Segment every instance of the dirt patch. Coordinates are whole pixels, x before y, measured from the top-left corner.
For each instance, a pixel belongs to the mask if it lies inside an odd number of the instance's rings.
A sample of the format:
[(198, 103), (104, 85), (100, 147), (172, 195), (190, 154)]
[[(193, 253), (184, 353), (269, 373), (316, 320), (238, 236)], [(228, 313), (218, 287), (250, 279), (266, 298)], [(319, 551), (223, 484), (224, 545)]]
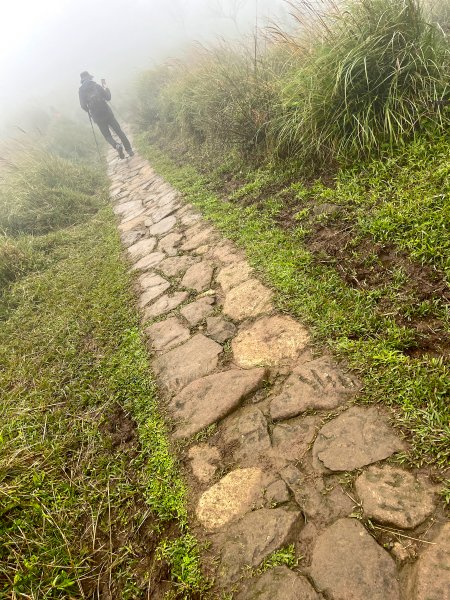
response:
[(125, 412), (123, 408), (119, 405), (115, 404), (108, 415), (106, 415), (104, 422), (100, 428), (102, 432), (110, 437), (112, 448), (115, 449), (119, 446), (133, 446), (137, 441), (136, 423), (131, 417), (129, 413)]
[[(81, 546), (92, 548), (89, 557), (92, 565), (90, 576), (81, 581), (85, 597), (95, 597), (101, 600), (118, 600), (124, 597), (130, 582), (139, 590), (139, 598), (150, 600), (163, 600), (173, 587), (168, 566), (165, 562), (156, 558), (156, 550), (161, 539), (179, 537), (180, 532), (174, 523), (161, 524), (149, 509), (140, 493), (138, 481), (142, 467), (139, 457), (139, 441), (136, 421), (117, 403), (102, 414), (98, 415), (100, 432), (105, 441), (101, 451), (107, 461), (112, 454), (119, 454), (126, 465), (128, 476), (127, 484), (130, 491), (126, 497), (121, 492), (122, 502), (118, 505), (114, 500), (117, 496), (115, 487), (116, 483), (113, 478), (109, 480), (107, 489), (96, 491), (104, 495), (104, 502), (98, 516), (85, 517), (79, 525)], [(132, 553), (133, 572), (124, 573), (121, 565), (126, 561), (130, 565), (130, 551)], [(73, 460), (71, 469), (74, 474), (78, 468), (78, 461)]]
[(413, 261), (405, 254), (390, 244), (379, 244), (368, 238), (357, 240), (352, 226), (343, 227), (343, 222), (339, 222), (318, 228), (307, 237), (306, 245), (319, 262), (333, 265), (347, 285), (361, 290), (396, 289), (394, 298), (388, 293), (381, 296), (378, 305), (378, 313), (392, 316), (398, 324), (412, 330), (416, 333), (414, 342), (406, 352), (410, 356), (417, 357), (427, 355), (450, 357), (450, 344), (444, 324), (434, 314), (421, 314), (419, 304), (439, 302), (442, 306), (448, 305), (450, 298), (450, 289), (446, 283), (442, 273)]
[(222, 182), (220, 189), (220, 195), (224, 197), (228, 197), (234, 193), (246, 184), (245, 179), (241, 178), (235, 178), (232, 174), (228, 174), (223, 177)]

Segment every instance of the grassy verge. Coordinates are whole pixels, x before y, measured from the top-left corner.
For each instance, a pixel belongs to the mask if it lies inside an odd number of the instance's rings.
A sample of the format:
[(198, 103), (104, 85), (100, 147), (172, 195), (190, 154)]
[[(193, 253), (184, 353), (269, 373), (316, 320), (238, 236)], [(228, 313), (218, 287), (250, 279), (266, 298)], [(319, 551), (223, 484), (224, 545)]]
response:
[(432, 11), (430, 0), (324, 0), (318, 3), (294, 0), (289, 3), (293, 20), (289, 28), (272, 26), (249, 45), (222, 43), (190, 52), (188, 56), (143, 73), (136, 87), (135, 114), (141, 127), (157, 128), (161, 137), (182, 139), (199, 150), (207, 146), (218, 156), (233, 149), (246, 162), (293, 161), (300, 168), (334, 168), (336, 164), (379, 155), (388, 149), (394, 151), (429, 125), (446, 132), (449, 123), (448, 92), (450, 65), (450, 47), (448, 41), (448, 0), (440, 0), (440, 11)]
[[(388, 299), (399, 310), (405, 310), (405, 297), (400, 293), (402, 282), (401, 272), (394, 280), (376, 288), (349, 285), (339, 272), (336, 264), (318, 260), (308, 245), (312, 225), (301, 222), (310, 209), (302, 206), (307, 194), (331, 197), (338, 203), (340, 197), (355, 190), (357, 178), (348, 176), (345, 191), (343, 182), (338, 193), (319, 184), (308, 189), (301, 183), (292, 183), (292, 174), (260, 170), (239, 173), (240, 183), (228, 199), (216, 191), (223, 186), (224, 168), (214, 174), (202, 175), (191, 165), (177, 164), (142, 136), (139, 147), (158, 171), (185, 195), (186, 199), (194, 204), (228, 237), (245, 249), (249, 260), (276, 291), (280, 308), (309, 324), (316, 340), (347, 359), (352, 367), (358, 371), (365, 385), (361, 401), (381, 402), (392, 406), (396, 412), (398, 425), (402, 426), (412, 444), (408, 459), (418, 464), (448, 465), (450, 439), (448, 394), (450, 390), (448, 365), (442, 356), (438, 357), (428, 353), (410, 356), (409, 351), (416, 344), (417, 331), (396, 319), (396, 314), (379, 309), (383, 299)], [(292, 199), (294, 192), (295, 208), (289, 207), (296, 217), (287, 227), (284, 222), (288, 197)], [(438, 302), (435, 308), (429, 308), (448, 331), (443, 304)], [(342, 217), (354, 219), (355, 215), (344, 212)], [(414, 308), (415, 300), (412, 295), (408, 304)], [(369, 171), (366, 185), (373, 178)], [(271, 194), (275, 182), (278, 191)], [(291, 182), (282, 185), (283, 178)]]
[[(104, 179), (97, 173), (94, 196), (97, 212), (92, 215), (91, 202), (83, 223), (61, 230), (66, 223), (53, 219), (68, 198), (77, 200), (77, 178), (70, 183), (71, 190), (58, 184), (60, 194), (51, 211), (53, 231), (37, 238), (24, 235), (4, 239), (0, 248), (2, 282), (0, 338), (0, 385), (2, 390), (0, 436), (0, 598), (80, 598), (103, 597), (130, 599), (149, 597), (197, 598), (206, 587), (199, 568), (199, 547), (188, 531), (184, 486), (168, 443), (164, 422), (158, 411), (157, 390), (150, 376), (146, 349), (140, 333), (126, 265), (122, 262), (114, 218), (102, 189)], [(24, 261), (12, 268), (19, 254)], [(85, 166), (77, 166), (86, 177)], [(23, 190), (14, 183), (17, 194)]]

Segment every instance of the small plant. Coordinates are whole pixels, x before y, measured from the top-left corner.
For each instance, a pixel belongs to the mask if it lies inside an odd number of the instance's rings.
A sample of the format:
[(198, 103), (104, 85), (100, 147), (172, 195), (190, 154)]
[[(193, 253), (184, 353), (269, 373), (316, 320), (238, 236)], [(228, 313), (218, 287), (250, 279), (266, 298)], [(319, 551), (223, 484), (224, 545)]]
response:
[(256, 571), (257, 574), (261, 574), (272, 568), (280, 566), (286, 566), (291, 569), (295, 568), (298, 564), (302, 557), (296, 557), (295, 545), (291, 543), (291, 545), (274, 552), (268, 557), (264, 561)]
[(442, 488), (441, 494), (446, 504), (450, 506), (450, 479), (446, 479), (443, 483), (444, 483), (443, 490)]
[(196, 443), (203, 443), (208, 441), (211, 437), (217, 430), (217, 424), (213, 423), (196, 434), (193, 437)]
[(205, 579), (201, 571), (200, 558), (200, 554), (201, 550), (196, 539), (191, 534), (188, 534), (171, 541), (166, 540), (161, 542), (157, 550), (157, 556), (159, 560), (164, 560), (168, 563), (171, 573), (172, 579), (177, 584), (178, 597), (188, 600), (194, 594), (200, 594), (206, 592), (210, 585)]

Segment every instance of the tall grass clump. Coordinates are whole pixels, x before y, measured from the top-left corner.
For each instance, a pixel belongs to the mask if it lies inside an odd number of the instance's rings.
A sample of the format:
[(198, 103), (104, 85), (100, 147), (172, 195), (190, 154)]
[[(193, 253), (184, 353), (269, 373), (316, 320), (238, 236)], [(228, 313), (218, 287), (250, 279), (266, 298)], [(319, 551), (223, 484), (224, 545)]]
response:
[(0, 170), (0, 230), (10, 236), (26, 234), (41, 235), (65, 227), (81, 223), (96, 212), (106, 199), (101, 190), (105, 182), (105, 177), (100, 169), (81, 162), (76, 162), (53, 155), (42, 149), (25, 146)]
[(25, 243), (17, 242), (10, 239), (5, 236), (0, 236), (0, 293), (11, 283), (27, 270), (31, 262), (30, 250)]
[(159, 121), (161, 108), (160, 97), (160, 93), (163, 87), (168, 84), (173, 72), (173, 66), (169, 64), (164, 64), (153, 69), (146, 70), (139, 74), (134, 87), (134, 94), (132, 104), (132, 108), (134, 119), (140, 129), (146, 129), (153, 126)]
[(424, 129), (438, 128), (442, 131), (450, 123), (448, 104), (450, 88), (450, 49), (447, 30), (449, 0), (434, 6), (421, 0), (325, 0), (320, 5), (297, 1), (292, 3), (295, 27), (290, 33), (274, 26), (265, 37), (261, 32), (247, 45), (228, 45), (224, 43), (214, 48), (201, 48), (182, 61), (145, 73), (138, 83), (138, 125), (145, 130), (151, 129), (161, 137), (183, 141), (187, 146), (213, 148), (220, 157), (222, 150), (235, 149), (244, 159), (270, 161), (277, 159), (324, 167), (331, 161), (345, 161), (365, 158), (398, 147)]
[[(366, 157), (384, 148), (396, 146), (430, 123), (441, 127), (448, 123), (448, 112), (439, 108), (439, 103), (449, 94), (450, 56), (448, 40), (439, 23), (428, 21), (423, 5), (419, 0), (358, 0), (338, 6), (317, 20), (306, 36), (283, 36), (293, 52), (299, 52), (299, 61), (282, 83), (283, 100), (278, 119), (273, 123), (276, 152), (281, 156), (292, 155), (308, 158), (351, 157)], [(302, 24), (302, 15), (297, 13), (297, 20)]]
[(279, 99), (276, 83), (277, 75), (283, 68), (282, 58), (275, 53), (255, 54), (254, 49), (245, 44), (234, 46), (223, 43), (215, 48), (200, 48), (186, 60), (172, 65), (170, 76), (160, 88), (157, 113), (159, 118), (153, 120), (165, 133), (182, 139), (197, 146), (205, 145), (216, 150), (235, 150), (248, 157), (266, 152), (268, 128), (274, 114), (274, 109)]

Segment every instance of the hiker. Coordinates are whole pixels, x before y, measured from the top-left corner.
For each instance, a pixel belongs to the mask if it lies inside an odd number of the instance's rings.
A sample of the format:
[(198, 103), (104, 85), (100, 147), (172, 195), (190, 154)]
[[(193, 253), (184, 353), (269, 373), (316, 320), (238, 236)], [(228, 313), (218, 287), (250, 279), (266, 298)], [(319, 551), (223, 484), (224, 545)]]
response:
[[(111, 108), (108, 103), (111, 99), (111, 93), (106, 85), (106, 81), (102, 79), (102, 86), (93, 81), (93, 76), (86, 71), (80, 73), (81, 83), (79, 90), (79, 96), (81, 108), (87, 112), (92, 120), (97, 124), (104, 138), (113, 148), (117, 150), (120, 158), (125, 159), (124, 148), (130, 157), (134, 155), (130, 142), (121, 128), (113, 113)], [(120, 139), (122, 144), (116, 142), (111, 133), (111, 129)]]

